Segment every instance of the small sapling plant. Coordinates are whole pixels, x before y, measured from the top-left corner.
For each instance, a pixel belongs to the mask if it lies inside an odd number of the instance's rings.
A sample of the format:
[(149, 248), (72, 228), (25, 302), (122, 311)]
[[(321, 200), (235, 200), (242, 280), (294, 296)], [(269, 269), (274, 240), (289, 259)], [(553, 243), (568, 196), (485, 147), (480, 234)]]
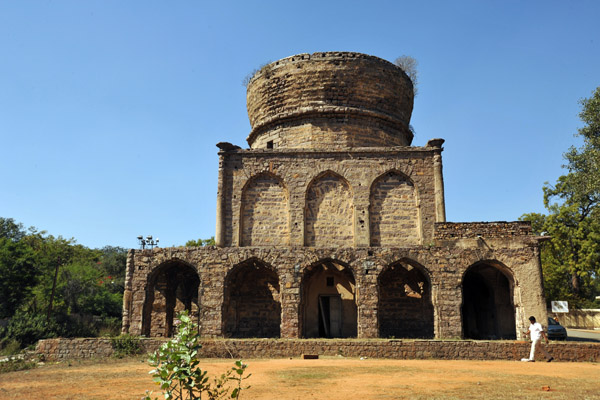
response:
[[(243, 381), (249, 378), (251, 374), (245, 375), (247, 366), (240, 360), (235, 362), (234, 366), (229, 369), (223, 374), (210, 380), (207, 372), (200, 367), (198, 358), (201, 347), (200, 338), (197, 325), (193, 322), (187, 311), (178, 314), (177, 318), (180, 322), (177, 327), (177, 332), (171, 340), (163, 344), (150, 358), (149, 362), (154, 368), (150, 373), (163, 392), (164, 400), (194, 400), (205, 399), (212, 400), (228, 398), (239, 399), (242, 391), (250, 387), (243, 387)], [(151, 400), (152, 392), (147, 392), (143, 400)], [(231, 390), (232, 382), (236, 386)], [(155, 396), (154, 400), (159, 400)]]

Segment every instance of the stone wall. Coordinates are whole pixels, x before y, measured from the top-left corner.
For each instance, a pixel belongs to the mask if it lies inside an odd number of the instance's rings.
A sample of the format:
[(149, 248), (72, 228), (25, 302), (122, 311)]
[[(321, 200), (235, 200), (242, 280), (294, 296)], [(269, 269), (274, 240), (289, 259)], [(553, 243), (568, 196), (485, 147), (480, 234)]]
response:
[(600, 329), (600, 309), (583, 309), (579, 310), (575, 309), (571, 309), (568, 313), (551, 313), (550, 316), (557, 318), (560, 324), (567, 328), (582, 329), (594, 330), (595, 329)]
[(435, 224), (435, 239), (449, 239), (476, 238), (480, 237), (485, 238), (509, 238), (521, 236), (527, 236), (531, 235), (531, 223), (523, 221), (517, 221), (513, 222), (476, 222), (464, 223), (444, 222)]
[[(220, 168), (216, 241), (218, 246), (232, 247), (250, 245), (267, 246), (276, 244), (275, 231), (289, 241), (289, 246), (311, 246), (315, 243), (356, 247), (367, 247), (377, 243), (389, 247), (422, 244), (429, 244), (433, 239), (433, 224), (443, 218), (443, 185), (436, 177), (441, 165), (439, 158), (442, 148), (428, 146), (347, 150), (323, 152), (311, 150), (243, 150), (234, 148), (220, 151)], [(328, 228), (343, 229), (331, 243), (331, 237), (313, 231), (316, 214), (324, 224), (320, 233), (331, 232)], [(265, 175), (272, 181), (265, 195), (268, 199), (257, 201), (256, 182), (263, 182)], [(257, 224), (260, 219), (269, 229), (259, 229)], [(266, 234), (262, 240), (254, 231)], [(338, 236), (349, 240), (337, 241)]]
[[(321, 356), (361, 357), (395, 359), (485, 360), (518, 360), (529, 355), (530, 343), (517, 341), (431, 341), (409, 340), (337, 340), (249, 339), (240, 340), (232, 339), (207, 339), (202, 341), (203, 346), (199, 358), (234, 358), (238, 359), (299, 357), (303, 354), (315, 354)], [(110, 357), (113, 353), (110, 339), (47, 339), (39, 342), (35, 351), (46, 360), (59, 360)], [(557, 362), (600, 362), (600, 344), (584, 343), (560, 343), (552, 342), (547, 348)], [(145, 352), (153, 352), (163, 341), (144, 338), (141, 343)]]
[(263, 67), (249, 82), (247, 93), (247, 105), (249, 118), (253, 129), (248, 138), (251, 148), (266, 148), (269, 141), (274, 148), (340, 148), (393, 145), (398, 146), (410, 145), (413, 136), (408, 127), (413, 107), (413, 85), (407, 75), (395, 65), (379, 58), (358, 53), (329, 52), (325, 53), (301, 54), (276, 61)]
[(191, 266), (196, 272), (201, 283), (198, 289), (198, 319), (203, 335), (214, 337), (223, 336), (223, 307), (227, 277), (231, 271), (249, 262), (264, 265), (276, 273), (280, 289), (279, 300), (281, 307), (281, 336), (289, 338), (302, 337), (305, 331), (301, 324), (306, 318), (302, 300), (305, 278), (314, 268), (332, 263), (343, 266), (353, 279), (356, 290), (357, 334), (358, 338), (374, 338), (380, 336), (381, 317), (378, 304), (380, 297), (379, 276), (385, 269), (400, 262), (417, 267), (430, 287), (430, 291), (424, 291), (433, 308), (433, 334), (435, 338), (463, 338), (463, 281), (465, 274), (481, 264), (500, 270), (507, 281), (504, 295), (510, 303), (509, 319), (514, 319), (517, 336), (528, 326), (527, 318), (533, 314), (542, 321), (546, 319), (538, 250), (532, 237), (511, 238), (510, 245), (500, 246), (496, 243), (489, 244), (473, 239), (462, 239), (450, 246), (429, 246), (398, 248), (291, 248), (245, 247), (158, 248), (141, 251), (130, 250), (128, 265), (124, 307), (123, 330), (136, 335), (146, 332), (149, 318), (140, 311), (148, 307), (148, 294), (152, 292), (152, 276), (165, 265)]
[(289, 197), (288, 192), (282, 181), (272, 174), (264, 173), (256, 176), (249, 180), (243, 190), (242, 197), (241, 246), (288, 246), (290, 230), (289, 221)]

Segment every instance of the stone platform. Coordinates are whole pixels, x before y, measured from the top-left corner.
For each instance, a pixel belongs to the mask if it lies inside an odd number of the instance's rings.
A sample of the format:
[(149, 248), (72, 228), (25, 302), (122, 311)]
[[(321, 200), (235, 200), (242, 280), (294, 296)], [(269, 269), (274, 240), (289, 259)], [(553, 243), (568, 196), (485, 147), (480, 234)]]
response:
[[(202, 341), (203, 347), (201, 358), (278, 358), (299, 357), (303, 354), (316, 354), (322, 356), (360, 357), (394, 359), (484, 360), (518, 360), (529, 355), (530, 343), (523, 341), (491, 341), (447, 340), (351, 339), (206, 339)], [(59, 338), (42, 340), (38, 344), (35, 352), (47, 360), (60, 360), (84, 358), (97, 358), (110, 357), (114, 352), (109, 338), (79, 338), (71, 339)], [(600, 362), (600, 343), (551, 342), (547, 348), (557, 362)], [(166, 340), (158, 339), (144, 339), (140, 340), (143, 352), (152, 352)]]

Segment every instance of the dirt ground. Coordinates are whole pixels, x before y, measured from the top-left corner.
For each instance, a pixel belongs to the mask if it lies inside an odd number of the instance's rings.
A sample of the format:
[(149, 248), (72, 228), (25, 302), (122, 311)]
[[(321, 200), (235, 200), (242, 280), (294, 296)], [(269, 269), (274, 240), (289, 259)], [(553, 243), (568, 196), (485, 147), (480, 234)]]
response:
[[(320, 399), (337, 400), (360, 399), (473, 399), (477, 398), (512, 399), (600, 399), (600, 363), (529, 363), (514, 361), (465, 361), (352, 359), (331, 357), (317, 360), (286, 359), (268, 360), (247, 360), (251, 376), (247, 381), (252, 387), (241, 394), (243, 400), (262, 399), (301, 400)], [(148, 372), (152, 368), (142, 359), (75, 362), (43, 366), (33, 370), (9, 373), (0, 375), (0, 399), (140, 399), (147, 389), (158, 391)], [(203, 360), (202, 367), (210, 373), (219, 374), (232, 365), (232, 360), (211, 360)]]

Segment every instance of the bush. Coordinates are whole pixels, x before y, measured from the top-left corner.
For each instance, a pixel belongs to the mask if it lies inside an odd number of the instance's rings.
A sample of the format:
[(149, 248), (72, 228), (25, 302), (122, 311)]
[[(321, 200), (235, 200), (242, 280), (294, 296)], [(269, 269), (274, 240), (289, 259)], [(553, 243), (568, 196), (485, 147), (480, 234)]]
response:
[(56, 337), (61, 330), (59, 325), (52, 318), (49, 322), (44, 315), (25, 312), (17, 312), (10, 320), (7, 326), (3, 332), (4, 337), (18, 342), (22, 348), (36, 343), (40, 339)]
[(113, 355), (118, 358), (122, 358), (126, 356), (131, 356), (135, 355), (140, 354), (142, 350), (140, 344), (140, 339), (134, 335), (124, 334), (117, 337), (111, 338), (111, 343), (114, 350)]
[(34, 361), (30, 361), (22, 359), (13, 358), (6, 361), (0, 362), (0, 373), (4, 373), (31, 369), (36, 367), (37, 363)]
[[(180, 322), (178, 326), (176, 335), (168, 342), (162, 345), (150, 358), (149, 362), (155, 369), (150, 372), (163, 391), (165, 400), (178, 399), (201, 399), (204, 394), (209, 400), (213, 400), (227, 397), (238, 399), (242, 390), (248, 387), (242, 387), (242, 381), (246, 379), (251, 375), (244, 376), (247, 365), (237, 360), (234, 366), (219, 377), (210, 382), (206, 372), (199, 367), (198, 354), (202, 346), (199, 339), (198, 327), (189, 316), (187, 310), (176, 315)], [(229, 383), (233, 381), (237, 384), (230, 393)], [(152, 400), (150, 396), (153, 393), (147, 393), (143, 400)]]

